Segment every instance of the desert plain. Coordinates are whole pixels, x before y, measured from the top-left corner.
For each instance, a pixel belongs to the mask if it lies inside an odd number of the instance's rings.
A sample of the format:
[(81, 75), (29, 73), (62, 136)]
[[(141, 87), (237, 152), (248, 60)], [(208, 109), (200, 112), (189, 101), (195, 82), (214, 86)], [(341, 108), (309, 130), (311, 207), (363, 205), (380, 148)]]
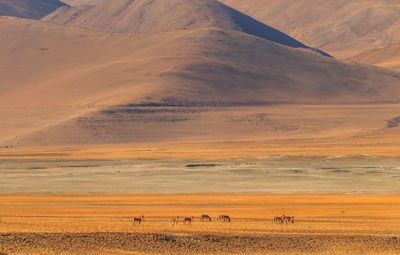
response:
[[(352, 195), (309, 195), (221, 194), (165, 195), (75, 195), (1, 195), (1, 204), (0, 247), (2, 254), (398, 254), (400, 247), (400, 233), (399, 218), (400, 196)], [(273, 222), (273, 216), (283, 214), (296, 216), (295, 224), (282, 225)], [(195, 216), (195, 220), (191, 225), (179, 224), (171, 226), (171, 219), (177, 216), (185, 217)], [(215, 221), (220, 213), (231, 215), (232, 223)], [(133, 225), (132, 215), (145, 215), (144, 221), (139, 225)], [(213, 222), (200, 222), (199, 216), (206, 213), (213, 217)]]
[[(398, 104), (381, 104), (376, 105), (288, 105), (207, 107), (133, 106), (94, 114), (21, 140), (19, 145), (0, 148), (0, 254), (351, 254), (398, 254), (400, 247), (400, 203), (399, 168)], [(295, 224), (281, 224), (274, 222), (273, 218), (284, 214), (295, 217)], [(174, 226), (170, 223), (173, 218), (194, 216), (194, 222), (189, 226), (181, 222)], [(143, 139), (131, 144), (118, 143), (107, 145), (93, 143), (110, 139), (117, 141)], [(232, 223), (220, 222), (216, 219), (222, 214), (230, 215)], [(210, 215), (213, 222), (201, 222), (199, 217), (204, 214)], [(133, 217), (145, 217), (141, 224), (133, 225)], [(45, 141), (58, 141), (63, 146), (47, 145)], [(92, 145), (78, 145), (75, 141), (84, 141)], [(121, 123), (112, 128), (109, 123)], [(42, 146), (32, 146), (40, 141)]]
[[(206, 150), (192, 150), (190, 154), (178, 153), (183, 148), (171, 146), (169, 154), (159, 148), (141, 150), (133, 146), (116, 146), (81, 149), (9, 149), (7, 154), (3, 151), (1, 164), (0, 211), (0, 253), (5, 254), (352, 254), (397, 254), (400, 249), (400, 200), (399, 191), (399, 158), (393, 155), (373, 156), (369, 155), (357, 156), (351, 154), (332, 157), (323, 154), (249, 157), (218, 154), (218, 146), (207, 156)], [(284, 214), (295, 217), (294, 224), (277, 224), (273, 219)], [(195, 221), (189, 225), (180, 222), (174, 226), (170, 223), (173, 218), (193, 217)], [(231, 216), (232, 222), (220, 222), (217, 217), (222, 214)], [(211, 216), (213, 222), (202, 222), (200, 217), (204, 214)], [(141, 224), (133, 224), (133, 218), (144, 216)], [(104, 158), (102, 150), (115, 151)], [(134, 158), (130, 155), (136, 151), (140, 157)], [(226, 151), (225, 144), (219, 152)]]

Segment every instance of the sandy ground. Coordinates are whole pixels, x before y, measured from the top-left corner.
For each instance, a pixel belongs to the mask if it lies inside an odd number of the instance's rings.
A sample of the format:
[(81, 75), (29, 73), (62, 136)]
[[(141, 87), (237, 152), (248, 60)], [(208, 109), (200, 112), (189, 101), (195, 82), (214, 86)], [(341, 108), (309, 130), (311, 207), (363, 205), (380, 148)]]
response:
[(0, 235), (0, 241), (8, 241), (12, 240), (7, 249), (16, 251), (16, 254), (138, 254), (397, 254), (400, 247), (400, 242), (398, 237), (366, 236), (347, 236), (343, 237), (337, 236), (291, 235), (249, 236), (193, 235), (149, 234), (111, 233), (93, 233), (91, 234), (22, 234)]
[[(397, 254), (400, 247), (400, 196), (352, 195), (207, 195), (202, 195), (82, 195), (2, 195), (0, 202), (0, 251), (4, 254), (238, 254)], [(272, 217), (283, 214), (296, 216), (295, 224), (286, 225), (274, 224)], [(178, 216), (195, 216), (195, 220), (191, 226), (186, 226), (181, 223), (174, 227), (170, 223), (171, 218)], [(216, 217), (220, 214), (228, 214), (233, 218), (231, 223), (216, 222)], [(134, 215), (145, 215), (145, 220), (141, 225), (133, 226), (131, 220)], [(213, 222), (199, 222), (200, 214), (208, 214), (213, 217)]]
[(282, 157), (260, 158), (214, 159), (150, 159), (90, 160), (71, 160), (52, 161), (47, 160), (7, 161), (0, 162), (0, 193), (79, 193), (132, 194), (145, 193), (149, 194), (198, 193), (262, 192), (271, 193), (341, 193), (400, 194), (400, 188), (398, 184), (400, 159), (391, 157), (377, 157), (366, 156), (362, 157)]

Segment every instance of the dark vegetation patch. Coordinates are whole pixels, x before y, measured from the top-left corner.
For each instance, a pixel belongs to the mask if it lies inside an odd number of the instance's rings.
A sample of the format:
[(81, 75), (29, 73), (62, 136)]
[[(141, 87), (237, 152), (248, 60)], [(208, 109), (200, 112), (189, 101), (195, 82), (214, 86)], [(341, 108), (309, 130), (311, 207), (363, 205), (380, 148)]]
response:
[(162, 107), (164, 108), (158, 107), (127, 107), (123, 106), (125, 107), (117, 107), (110, 109), (109, 109), (102, 111), (102, 114), (110, 115), (121, 114), (151, 114), (170, 113), (176, 114), (179, 113), (196, 113), (201, 111), (200, 109), (188, 108)]
[(247, 103), (245, 102), (237, 102), (215, 101), (200, 102), (192, 101), (188, 101), (178, 100), (172, 97), (167, 97), (169, 98), (164, 98), (159, 102), (150, 102), (152, 101), (146, 102), (134, 103), (128, 104), (128, 106), (133, 107), (228, 107), (239, 106), (258, 105), (262, 105), (266, 103), (258, 102)]
[(183, 108), (163, 107), (165, 108), (157, 107), (138, 107), (120, 106), (111, 108), (110, 108), (94, 114), (79, 118), (77, 122), (83, 123), (90, 126), (91, 123), (96, 123), (97, 127), (102, 124), (107, 125), (107, 123), (119, 124), (124, 125), (156, 122), (157, 123), (171, 123), (187, 121), (195, 115), (203, 110), (196, 108)]
[(205, 163), (201, 164), (187, 164), (186, 167), (189, 168), (196, 168), (211, 167), (216, 167), (220, 165), (216, 164), (212, 164)]
[(340, 169), (336, 169), (329, 172), (336, 173), (349, 173), (352, 171), (348, 170)]
[(305, 172), (303, 170), (295, 169), (291, 169), (293, 170), (288, 170), (289, 173), (299, 174), (303, 174)]
[(299, 126), (284, 124), (270, 118), (269, 117), (267, 113), (259, 113), (255, 114), (252, 114), (240, 116), (231, 116), (229, 115), (223, 116), (224, 121), (229, 123), (238, 124), (244, 127), (249, 127), (266, 128), (274, 130), (287, 131), (292, 131), (297, 130), (300, 128)]
[(399, 126), (400, 126), (400, 116), (395, 118), (394, 118), (387, 121), (387, 127), (390, 128), (395, 128)]
[(64, 166), (60, 166), (60, 168), (83, 168), (96, 167), (100, 167), (103, 165), (66, 165)]
[(367, 171), (366, 174), (380, 174), (383, 172), (377, 171)]
[(237, 162), (233, 163), (233, 166), (238, 167), (249, 167), (258, 165), (254, 162)]
[(49, 169), (47, 167), (43, 167), (37, 166), (39, 167), (29, 167), (26, 169), (31, 170), (42, 170)]

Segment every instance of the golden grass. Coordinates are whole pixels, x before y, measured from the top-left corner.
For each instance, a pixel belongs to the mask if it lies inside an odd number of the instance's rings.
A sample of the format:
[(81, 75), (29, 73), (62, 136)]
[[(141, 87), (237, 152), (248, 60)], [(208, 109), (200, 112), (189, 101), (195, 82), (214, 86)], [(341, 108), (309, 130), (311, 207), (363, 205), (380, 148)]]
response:
[[(59, 195), (55, 196), (39, 195), (4, 195), (0, 197), (0, 215), (1, 219), (0, 232), (103, 232), (167, 232), (171, 231), (219, 233), (256, 234), (279, 233), (326, 234), (400, 234), (400, 196), (348, 195), (264, 195), (260, 194), (248, 195), (213, 195), (208, 195), (86, 195)], [(214, 223), (209, 224), (196, 222), (190, 227), (180, 226), (173, 228), (170, 223), (171, 218), (177, 216), (194, 216), (198, 217), (203, 214), (209, 214), (215, 218), (220, 214), (229, 214), (233, 219), (232, 224)], [(272, 217), (283, 214), (296, 216), (297, 221), (295, 225), (282, 226), (272, 223)], [(131, 223), (131, 217), (145, 215), (146, 219), (143, 225), (139, 227), (133, 227)]]
[[(394, 255), (400, 244), (395, 238), (400, 235), (400, 195), (311, 195), (221, 194), (183, 195), (75, 195), (0, 195), (0, 239), (13, 241), (9, 243), (0, 243), (0, 250), (16, 252), (11, 254), (169, 254), (325, 254), (377, 254)], [(173, 226), (169, 223), (173, 216), (197, 216), (195, 223), (190, 226), (180, 224)], [(292, 225), (280, 225), (273, 222), (272, 217), (283, 214), (296, 216), (296, 223)], [(233, 219), (232, 223), (222, 223), (214, 220), (220, 214), (229, 214)], [(133, 226), (131, 218), (140, 215), (145, 215), (145, 221), (139, 226)], [(214, 222), (210, 223), (199, 222), (199, 216), (204, 213), (213, 216)], [(220, 241), (216, 242), (209, 241), (211, 237)]]
[(48, 147), (5, 149), (0, 149), (0, 160), (44, 160), (48, 159), (55, 160), (106, 159), (118, 159), (141, 158), (147, 159), (158, 158), (181, 158), (214, 159), (231, 158), (252, 157), (256, 158), (280, 156), (355, 156), (366, 155), (395, 157), (400, 156), (400, 138), (393, 135), (377, 139), (369, 138), (362, 138), (340, 139), (328, 138), (316, 140), (302, 139), (279, 141), (260, 141), (250, 140), (231, 142), (210, 142), (179, 144), (125, 145), (93, 146), (67, 147)]

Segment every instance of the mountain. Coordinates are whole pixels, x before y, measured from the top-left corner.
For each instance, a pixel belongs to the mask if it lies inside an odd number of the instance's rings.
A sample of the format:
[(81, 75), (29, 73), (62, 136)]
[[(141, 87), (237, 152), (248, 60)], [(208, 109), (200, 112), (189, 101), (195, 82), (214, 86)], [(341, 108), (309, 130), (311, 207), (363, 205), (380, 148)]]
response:
[(59, 8), (67, 5), (62, 2), (57, 0), (0, 0), (0, 16), (12, 16), (31, 19), (39, 19), (45, 16)]
[(299, 40), (313, 47), (321, 49), (337, 58), (346, 59), (356, 56), (364, 52), (388, 46), (392, 44), (400, 42), (400, 0), (391, 0), (387, 1), (379, 0), (315, 0), (310, 4), (310, 0), (255, 0), (251, 1), (231, 0), (221, 0), (221, 1), (281, 30)]
[(99, 4), (105, 0), (63, 0), (63, 2), (71, 6), (86, 5), (95, 5)]
[[(176, 123), (185, 123), (185, 117), (179, 115), (180, 111), (190, 112), (197, 111), (189, 106), (208, 107), (269, 105), (274, 104), (356, 104), (400, 102), (400, 74), (388, 70), (355, 64), (348, 64), (317, 53), (278, 31), (213, 1), (176, 0), (175, 13), (163, 12), (163, 8), (172, 8), (165, 0), (141, 1), (123, 1), (117, 0), (84, 11), (85, 23), (78, 16), (77, 22), (62, 26), (45, 21), (27, 20), (0, 16), (0, 65), (4, 67), (0, 69), (0, 118), (7, 121), (0, 122), (0, 143), (12, 140), (31, 145), (74, 143), (131, 143), (141, 140), (140, 130), (151, 128), (156, 129), (157, 123), (166, 123), (171, 128), (177, 128)], [(139, 106), (154, 106), (165, 115), (142, 120), (141, 116), (154, 110)], [(260, 30), (245, 26), (251, 21)], [(99, 138), (99, 130), (106, 130), (105, 135)], [(132, 128), (129, 123), (134, 123), (137, 133)]]
[(113, 0), (115, 1), (106, 1), (96, 6), (88, 6), (66, 7), (60, 9), (44, 18), (43, 20), (53, 23), (63, 25), (84, 27), (93, 31), (115, 33), (154, 33), (203, 28), (217, 27), (221, 29), (234, 30), (240, 31), (288, 46), (300, 48), (308, 48), (307, 46), (291, 37), (248, 16), (218, 2), (214, 0), (194, 0), (190, 1), (184, 0), (154, 1)]

